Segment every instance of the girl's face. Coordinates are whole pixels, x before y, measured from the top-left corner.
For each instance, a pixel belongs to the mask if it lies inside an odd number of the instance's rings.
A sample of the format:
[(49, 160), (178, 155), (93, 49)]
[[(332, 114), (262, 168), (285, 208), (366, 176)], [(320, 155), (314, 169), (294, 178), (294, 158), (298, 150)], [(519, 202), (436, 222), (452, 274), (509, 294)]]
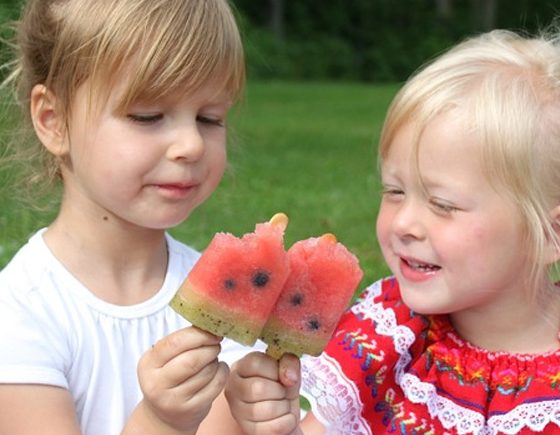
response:
[(151, 102), (133, 104), (124, 115), (116, 112), (120, 89), (112, 93), (104, 107), (88, 112), (88, 87), (82, 86), (77, 93), (68, 128), (69, 152), (67, 163), (63, 168), (65, 192), (64, 201), (82, 209), (85, 213), (105, 219), (114, 218), (146, 228), (165, 229), (180, 223), (200, 204), (208, 198), (221, 180), (226, 164), (226, 136), (225, 119), (231, 104), (225, 96), (215, 96), (211, 86), (202, 88), (193, 94)]
[(419, 179), (415, 160), (411, 126), (403, 127), (394, 138), (382, 167), (383, 197), (377, 221), (377, 235), (384, 257), (400, 284), (404, 301), (417, 313), (434, 314), (465, 312), (492, 313), (511, 305), (526, 303), (526, 250), (524, 246), (523, 221), (513, 202), (492, 187), (483, 173), (478, 146), (473, 138), (466, 134), (459, 121), (448, 114), (438, 116), (429, 124), (420, 138), (418, 160)]

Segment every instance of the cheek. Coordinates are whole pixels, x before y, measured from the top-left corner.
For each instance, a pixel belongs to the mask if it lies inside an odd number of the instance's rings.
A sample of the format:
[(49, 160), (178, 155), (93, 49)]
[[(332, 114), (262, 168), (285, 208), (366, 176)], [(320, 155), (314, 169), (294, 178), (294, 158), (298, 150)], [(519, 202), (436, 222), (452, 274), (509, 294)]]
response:
[[(446, 255), (450, 255), (449, 251), (454, 252), (461, 257), (467, 258), (478, 257), (488, 251), (489, 244), (492, 237), (489, 233), (488, 229), (474, 225), (468, 224), (457, 227), (447, 227), (443, 226), (432, 234), (431, 240), (438, 250), (442, 249), (448, 251)], [(478, 251), (479, 255), (472, 255)]]
[(508, 240), (500, 230), (489, 228), (487, 225), (472, 223), (463, 227), (469, 229), (465, 231), (455, 231), (448, 233), (442, 231), (437, 238), (439, 242), (437, 248), (441, 254), (445, 255), (448, 259), (455, 258), (448, 263), (452, 268), (456, 267), (464, 269), (464, 273), (474, 273), (478, 275), (483, 276), (489, 273), (495, 273), (496, 266), (496, 262), (508, 261), (507, 257), (513, 255), (509, 248)]
[(393, 215), (387, 207), (382, 204), (379, 210), (376, 222), (376, 232), (377, 238), (379, 243), (382, 247), (387, 245), (389, 239), (391, 224), (393, 219)]
[(227, 154), (224, 147), (219, 148), (215, 147), (208, 150), (207, 161), (206, 168), (207, 166), (206, 185), (204, 192), (205, 197), (207, 197), (219, 186), (227, 167)]
[(502, 221), (491, 224), (483, 222), (480, 223), (476, 222), (469, 225), (469, 231), (465, 234), (469, 236), (467, 243), (487, 252), (504, 250), (509, 251), (509, 248), (519, 236), (519, 232), (512, 225), (508, 225), (507, 218)]
[(227, 154), (225, 146), (216, 149), (212, 157), (212, 163), (211, 163), (213, 172), (215, 177), (220, 181), (226, 170), (227, 166)]

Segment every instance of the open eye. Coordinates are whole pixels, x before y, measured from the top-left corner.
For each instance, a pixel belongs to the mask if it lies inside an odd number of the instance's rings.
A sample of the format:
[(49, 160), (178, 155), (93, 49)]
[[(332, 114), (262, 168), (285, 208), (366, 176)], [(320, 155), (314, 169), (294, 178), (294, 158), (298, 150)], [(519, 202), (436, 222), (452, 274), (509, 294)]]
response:
[(153, 124), (163, 119), (163, 113), (131, 113), (127, 114), (127, 118), (136, 123), (141, 124), (150, 125), (148, 124)]

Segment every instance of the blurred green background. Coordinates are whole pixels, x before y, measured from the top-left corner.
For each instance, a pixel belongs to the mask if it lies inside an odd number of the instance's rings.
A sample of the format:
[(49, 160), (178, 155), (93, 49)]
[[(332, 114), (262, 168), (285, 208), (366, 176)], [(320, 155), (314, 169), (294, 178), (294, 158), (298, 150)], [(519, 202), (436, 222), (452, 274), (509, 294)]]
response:
[[(364, 284), (388, 272), (375, 241), (375, 217), (379, 199), (379, 187), (376, 170), (376, 142), (387, 106), (401, 83), (423, 63), (468, 35), (496, 28), (534, 32), (549, 25), (560, 10), (559, 0), (331, 0), (234, 0), (246, 48), (249, 77), (246, 99), (232, 113), (229, 146), (230, 170), (215, 194), (184, 223), (171, 231), (177, 238), (202, 250), (216, 231), (228, 231), (238, 235), (253, 229), (255, 223), (266, 220), (277, 211), (284, 211), (291, 217), (286, 239), (288, 245), (301, 238), (332, 232), (359, 257), (365, 272)], [(15, 178), (18, 168), (9, 166), (0, 170), (0, 269), (31, 233), (50, 222), (56, 210), (57, 193), (40, 198), (45, 210), (39, 211), (27, 206)], [(8, 104), (0, 116), (0, 155), (7, 155), (16, 109)], [(3, 0), (0, 4), (0, 20), (5, 23), (18, 15), (20, 1)], [(8, 55), (5, 46), (0, 52), (0, 59), (4, 64)], [(4, 28), (0, 36), (9, 36)]]
[(503, 28), (533, 32), (550, 24), (554, 16), (560, 13), (560, 0), (302, 0), (233, 0), (239, 12), (245, 37), (251, 77), (303, 80), (316, 80), (403, 81), (426, 60), (468, 35), (496, 28)]

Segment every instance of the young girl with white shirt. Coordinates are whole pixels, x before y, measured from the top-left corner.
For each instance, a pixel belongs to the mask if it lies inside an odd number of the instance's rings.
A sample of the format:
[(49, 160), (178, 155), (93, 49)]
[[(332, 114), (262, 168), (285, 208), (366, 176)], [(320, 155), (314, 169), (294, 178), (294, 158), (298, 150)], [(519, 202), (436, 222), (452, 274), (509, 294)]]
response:
[[(0, 274), (0, 433), (13, 434), (36, 433), (63, 435), (132, 433), (136, 434), (217, 433), (208, 414), (214, 399), (220, 395), (228, 374), (227, 364), (218, 360), (233, 361), (243, 354), (243, 348), (192, 327), (167, 305), (200, 254), (172, 238), (165, 230), (183, 222), (218, 186), (226, 165), (226, 117), (244, 87), (244, 56), (236, 23), (226, 0), (28, 0), (17, 27), (17, 63), (7, 82), (14, 85), (22, 108), (36, 136), (36, 151), (45, 165), (35, 177), (43, 184), (61, 181), (63, 189), (59, 212), (52, 223), (32, 236)], [(223, 399), (216, 400), (214, 409), (220, 409)]]

